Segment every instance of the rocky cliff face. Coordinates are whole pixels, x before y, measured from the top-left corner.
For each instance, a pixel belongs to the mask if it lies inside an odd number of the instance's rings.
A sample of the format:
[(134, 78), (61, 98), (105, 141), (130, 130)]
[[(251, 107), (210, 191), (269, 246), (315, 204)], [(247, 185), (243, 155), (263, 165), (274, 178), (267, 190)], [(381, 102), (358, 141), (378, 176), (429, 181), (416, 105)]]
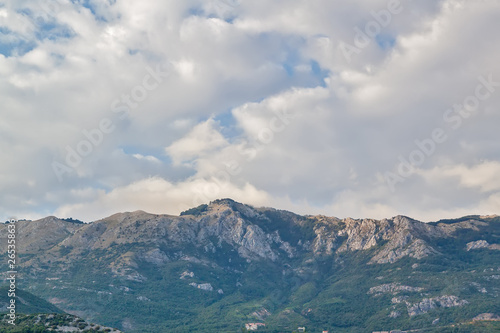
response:
[[(124, 264), (133, 266), (134, 260), (144, 260), (158, 264), (182, 258), (182, 251), (168, 254), (160, 249), (166, 247), (171, 249), (189, 246), (206, 253), (216, 253), (225, 245), (234, 249), (241, 258), (247, 260), (284, 260), (309, 253), (315, 256), (329, 256), (349, 252), (372, 250), (371, 264), (393, 263), (406, 257), (418, 259), (441, 254), (432, 244), (435, 240), (452, 238), (456, 232), (466, 229), (477, 231), (488, 226), (486, 221), (472, 219), (453, 224), (445, 223), (426, 224), (404, 216), (381, 220), (365, 219), (340, 219), (322, 216), (301, 216), (268, 208), (256, 208), (238, 203), (228, 199), (214, 201), (199, 215), (170, 216), (149, 214), (141, 211), (116, 214), (89, 224), (74, 223), (50, 217), (35, 221), (18, 221), (18, 252), (29, 254), (45, 253), (47, 260), (60, 258), (61, 249), (68, 249), (64, 256), (79, 255), (88, 250), (106, 249), (115, 244), (147, 244), (148, 250), (119, 258)], [(497, 249), (497, 245), (479, 239), (465, 245), (468, 251), (479, 248)], [(0, 225), (1, 232), (5, 225)]]
[[(130, 249), (113, 257), (108, 267), (114, 275), (124, 277), (132, 281), (144, 281), (145, 277), (137, 269), (141, 261), (159, 266), (180, 260), (214, 267), (222, 265), (234, 266), (235, 262), (269, 261), (294, 266), (300, 258), (331, 258), (335, 260), (343, 254), (361, 252), (370, 256), (369, 264), (379, 264), (394, 263), (405, 258), (421, 259), (430, 256), (441, 256), (440, 251), (435, 246), (440, 240), (453, 239), (455, 234), (467, 230), (477, 232), (489, 226), (487, 220), (478, 218), (462, 219), (456, 223), (438, 223), (426, 224), (401, 215), (384, 220), (340, 218), (321, 216), (302, 216), (269, 208), (256, 208), (226, 199), (214, 201), (202, 209), (196, 209), (194, 213), (177, 216), (151, 214), (141, 211), (116, 214), (89, 224), (76, 223), (51, 217), (35, 221), (18, 221), (18, 252), (28, 255), (21, 263), (36, 270), (50, 263), (69, 263), (80, 258), (90, 251), (106, 250), (115, 246), (129, 246)], [(468, 251), (481, 248), (496, 249), (497, 244), (490, 244), (484, 240), (475, 240), (463, 245)], [(294, 271), (304, 273), (311, 269), (310, 262), (299, 265)], [(212, 258), (221, 256), (228, 256), (226, 264)], [(4, 238), (7, 233), (1, 232), (6, 226), (0, 224), (0, 231)], [(7, 248), (3, 237), (1, 247)]]
[(446, 295), (442, 296), (433, 298), (425, 298), (421, 301), (415, 304), (407, 303), (408, 315), (411, 317), (427, 313), (432, 310), (438, 307), (448, 308), (451, 307), (460, 307), (469, 303), (465, 300), (461, 300), (456, 296), (452, 296)]

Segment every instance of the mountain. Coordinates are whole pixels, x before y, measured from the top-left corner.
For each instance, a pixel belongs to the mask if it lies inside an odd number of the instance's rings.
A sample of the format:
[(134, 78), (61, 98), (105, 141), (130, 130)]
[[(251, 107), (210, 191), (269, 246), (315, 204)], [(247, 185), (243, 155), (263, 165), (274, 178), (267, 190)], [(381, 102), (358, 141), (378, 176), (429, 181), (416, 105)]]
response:
[(16, 315), (15, 325), (9, 324), (10, 318), (5, 314), (0, 314), (0, 332), (5, 333), (40, 333), (61, 332), (102, 333), (120, 333), (119, 330), (94, 324), (89, 324), (82, 319), (74, 315), (57, 313), (39, 314), (20, 314)]
[[(500, 216), (470, 216), (426, 224), (404, 216), (379, 220), (297, 215), (291, 212), (267, 208), (256, 208), (226, 198), (188, 210), (179, 216), (151, 214), (141, 211), (116, 214), (89, 224), (50, 217), (35, 221), (17, 221), (17, 240), (19, 256), (19, 286), (74, 315), (128, 332), (240, 332), (248, 322), (266, 323), (264, 332), (291, 332), (301, 325), (311, 332), (326, 330), (336, 332), (366, 332), (424, 328), (428, 331), (470, 322), (475, 318), (474, 327), (499, 328), (494, 319), (500, 314)], [(6, 249), (6, 225), (0, 225), (1, 248)]]
[[(50, 303), (45, 300), (38, 297), (26, 291), (17, 289), (15, 292), (16, 296), (16, 312), (25, 314), (42, 313), (64, 313), (62, 310)], [(9, 291), (9, 286), (2, 286), (0, 289), (0, 313), (8, 312), (7, 308), (10, 303), (10, 298), (8, 297)]]
[(16, 304), (15, 325), (9, 322), (13, 319), (8, 315), (9, 311), (8, 307), (10, 303), (9, 290), (9, 286), (2, 286), (0, 289), (0, 332), (5, 333), (13, 333), (20, 332), (24, 333), (63, 332), (97, 332), (120, 333), (119, 330), (114, 329), (94, 324), (89, 324), (79, 317), (65, 313), (60, 309), (52, 304), (26, 291), (20, 289), (16, 289), (15, 294)]

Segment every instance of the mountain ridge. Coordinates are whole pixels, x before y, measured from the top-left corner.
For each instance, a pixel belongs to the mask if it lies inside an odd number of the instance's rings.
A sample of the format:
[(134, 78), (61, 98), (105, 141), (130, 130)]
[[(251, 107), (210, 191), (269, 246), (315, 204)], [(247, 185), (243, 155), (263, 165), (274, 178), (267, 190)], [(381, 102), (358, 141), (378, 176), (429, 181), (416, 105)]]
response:
[[(380, 220), (327, 217), (322, 215), (302, 215), (267, 207), (257, 208), (228, 199), (221, 199), (191, 209), (177, 216), (139, 211), (120, 213), (86, 224), (49, 217), (34, 221), (17, 221), (21, 281), (25, 281), (30, 292), (54, 302), (66, 312), (128, 332), (158, 332), (151, 325), (175, 332), (183, 332), (188, 329), (221, 332), (222, 312), (229, 318), (223, 326), (231, 332), (251, 320), (260, 320), (280, 331), (298, 324), (313, 327), (330, 327), (343, 332), (359, 332), (382, 329), (390, 324), (408, 328), (416, 328), (432, 324), (431, 313), (441, 313), (443, 324), (460, 319), (469, 320), (483, 313), (500, 313), (495, 298), (499, 296), (500, 290), (495, 284), (499, 262), (500, 220), (497, 216), (470, 216), (457, 219), (425, 223), (401, 215)], [(457, 280), (450, 284), (438, 277), (445, 272)], [(387, 292), (369, 294), (371, 288), (385, 288), (389, 286)], [(357, 311), (360, 319), (353, 318), (344, 311)], [(478, 269), (484, 271), (480, 277), (468, 272)], [(364, 309), (357, 304), (361, 300), (369, 305)], [(0, 244), (4, 249), (6, 238), (0, 238)], [(137, 312), (130, 310), (139, 306), (143, 309)], [(0, 235), (5, 235), (2, 229), (6, 225), (0, 225)]]

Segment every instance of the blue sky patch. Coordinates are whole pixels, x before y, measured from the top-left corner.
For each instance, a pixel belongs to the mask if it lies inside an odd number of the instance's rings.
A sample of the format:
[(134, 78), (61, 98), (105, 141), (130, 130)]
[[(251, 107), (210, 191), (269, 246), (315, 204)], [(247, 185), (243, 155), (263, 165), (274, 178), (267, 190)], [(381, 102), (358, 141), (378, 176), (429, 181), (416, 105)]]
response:
[(394, 36), (383, 34), (378, 34), (375, 39), (378, 45), (381, 49), (386, 50), (393, 48), (396, 42), (396, 40)]
[(205, 14), (202, 8), (197, 8), (193, 7), (193, 8), (188, 9), (188, 12), (189, 16), (204, 16)]
[[(105, 22), (109, 22), (107, 18), (99, 14), (97, 6), (93, 3), (96, 1), (88, 0), (72, 0), (72, 2), (78, 4), (83, 7), (89, 9), (92, 14), (93, 14), (97, 21)], [(109, 0), (107, 1), (109, 5), (112, 5), (116, 3), (116, 0)]]
[(61, 25), (54, 22), (45, 22), (36, 33), (36, 38), (39, 40), (44, 40), (46, 39), (54, 41), (62, 39), (66, 39), (74, 37), (75, 35), (74, 31), (66, 25)]
[(237, 122), (232, 113), (232, 108), (216, 115), (214, 118), (215, 121), (219, 122), (220, 126), (219, 130), (224, 137), (229, 140), (240, 136), (242, 133), (241, 129), (237, 126)]
[(29, 52), (35, 48), (37, 44), (33, 41), (24, 40), (7, 29), (0, 26), (0, 53), (6, 57), (15, 56), (21, 56)]
[(322, 68), (318, 62), (314, 60), (311, 60), (310, 63), (312, 72), (316, 78), (320, 79), (320, 86), (324, 87), (326, 86), (325, 81), (326, 78), (330, 76), (330, 71)]

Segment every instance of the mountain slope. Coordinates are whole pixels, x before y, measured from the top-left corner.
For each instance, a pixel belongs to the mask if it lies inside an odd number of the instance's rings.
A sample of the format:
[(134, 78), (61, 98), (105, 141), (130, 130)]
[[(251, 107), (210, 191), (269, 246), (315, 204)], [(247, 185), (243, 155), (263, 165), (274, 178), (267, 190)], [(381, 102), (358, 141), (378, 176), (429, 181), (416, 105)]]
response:
[(61, 332), (71, 332), (94, 333), (102, 332), (103, 333), (120, 333), (120, 331), (115, 329), (94, 324), (89, 324), (79, 317), (63, 313), (50, 313), (48, 314), (38, 313), (36, 314), (20, 314), (16, 315), (15, 325), (9, 323), (10, 319), (7, 314), (0, 314), (0, 332), (5, 333), (38, 333)]
[(118, 330), (98, 325), (86, 323), (83, 319), (65, 313), (60, 309), (52, 304), (24, 290), (16, 289), (15, 326), (10, 321), (13, 319), (7, 314), (11, 311), (6, 307), (10, 305), (10, 299), (8, 296), (9, 286), (2, 286), (0, 289), (0, 332), (4, 333), (27, 332), (52, 332), (56, 331), (65, 332), (98, 332), (119, 333)]
[[(16, 312), (25, 314), (40, 313), (63, 313), (63, 311), (57, 307), (50, 303), (26, 291), (17, 289), (15, 293), (16, 295)], [(9, 291), (9, 286), (2, 286), (0, 289), (0, 313), (8, 312), (7, 308), (10, 303), (10, 298), (8, 297)]]
[[(303, 216), (270, 208), (257, 208), (224, 199), (189, 210), (179, 216), (149, 214), (141, 211), (116, 214), (90, 224), (84, 224), (50, 218), (30, 222), (18, 221), (18, 242), (25, 242), (20, 248), (20, 283), (36, 295), (43, 297), (64, 310), (89, 320), (133, 332), (235, 332), (249, 322), (266, 322), (268, 331), (291, 331), (298, 326), (347, 332), (432, 327), (470, 320), (482, 313), (500, 314), (498, 298), (500, 271), (500, 218), (475, 216), (426, 224), (403, 216), (380, 220), (366, 219), (355, 220), (321, 216)], [(0, 226), (0, 234), (5, 235), (4, 226)]]

